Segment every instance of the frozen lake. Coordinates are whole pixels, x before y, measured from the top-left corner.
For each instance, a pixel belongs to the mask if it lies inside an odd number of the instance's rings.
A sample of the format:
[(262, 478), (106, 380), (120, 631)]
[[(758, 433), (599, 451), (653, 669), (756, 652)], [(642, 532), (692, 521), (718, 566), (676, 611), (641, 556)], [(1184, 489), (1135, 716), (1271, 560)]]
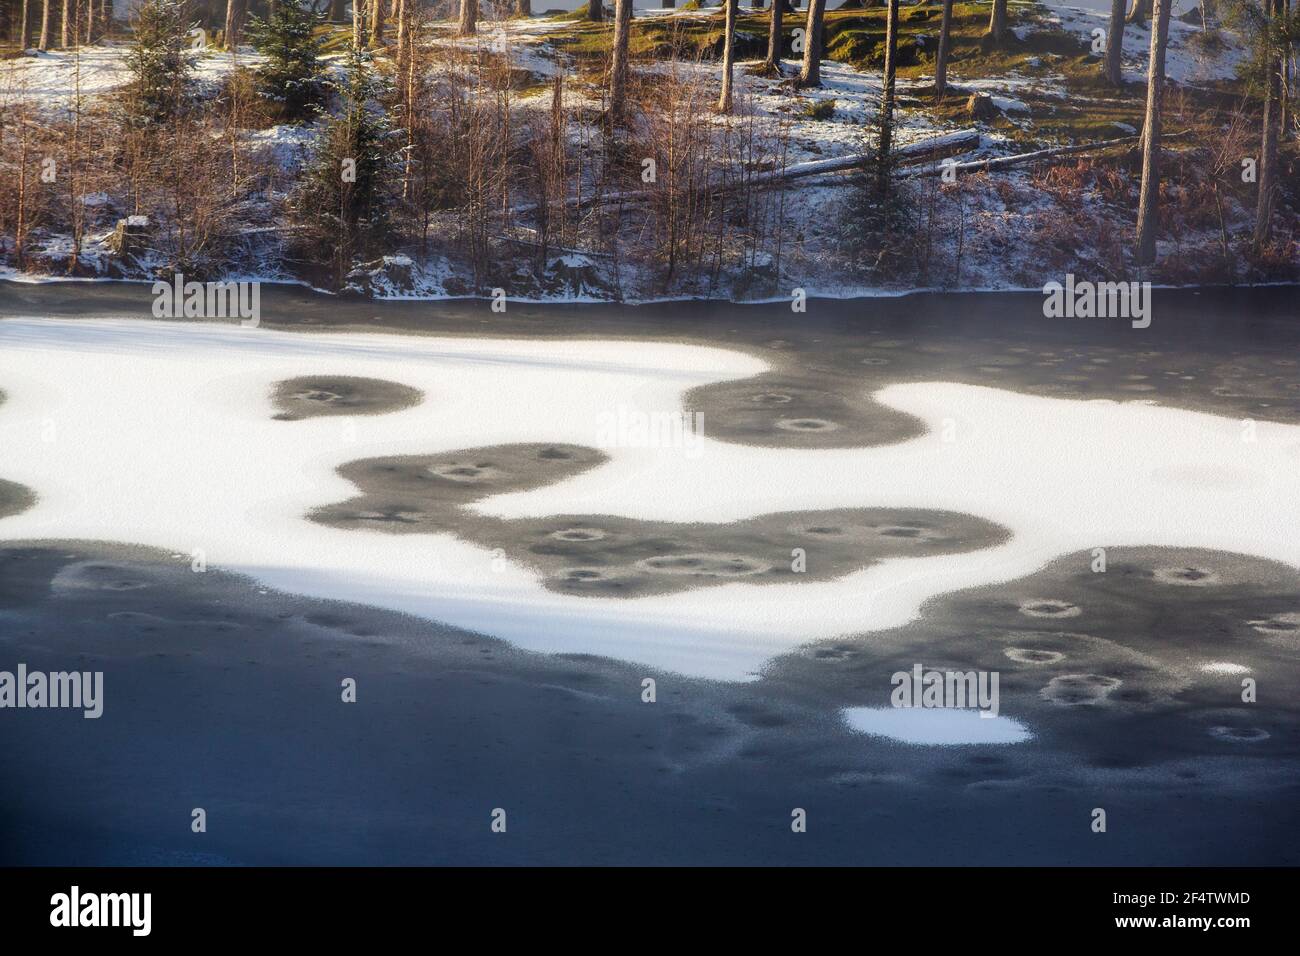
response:
[[(682, 303), (632, 308), (368, 302), (265, 287), (262, 328), (148, 320), (148, 285), (0, 285), (0, 666), (103, 671), (104, 715), (7, 710), (0, 741), (18, 771), (0, 782), (7, 863), (861, 863), (1294, 864), (1300, 676), (1300, 556), (1296, 552), (1300, 410), (1294, 289), (1157, 292), (1149, 330), (1103, 320), (1044, 320), (1038, 294), (811, 302), (795, 322), (788, 307)], [(996, 711), (891, 708), (892, 676), (916, 669), (1001, 675)], [(1126, 839), (1099, 840), (1087, 824), (1091, 807), (1106, 807)], [(186, 827), (190, 805), (221, 822), (196, 843)], [(510, 839), (493, 838), (485, 824), (493, 807), (510, 809)], [(806, 809), (809, 831), (791, 842), (790, 813)], [(343, 679), (355, 681), (357, 704), (339, 702)], [(1243, 703), (1243, 681), (1259, 681), (1259, 701)]]
[[(672, 344), (436, 338), (342, 334), (311, 335), (180, 322), (11, 320), (0, 323), (0, 441), (5, 449), (2, 476), (34, 490), (40, 502), (28, 512), (0, 520), (0, 540), (107, 540), (203, 555), (206, 562), (282, 590), (373, 605), (492, 634), (530, 650), (611, 656), (690, 676), (737, 681), (753, 677), (770, 657), (820, 637), (901, 626), (940, 593), (1022, 577), (1063, 555), (1103, 545), (1191, 547), (1240, 553), (1299, 566), (1300, 426), (1259, 421), (1245, 434), (1239, 421), (1134, 401), (1054, 399), (940, 380), (895, 384), (860, 396), (922, 422), (923, 434), (902, 443), (866, 448), (766, 448), (712, 439), (705, 407), (699, 435), (690, 445), (651, 434), (601, 434), (619, 416), (671, 421), (689, 390), (768, 373), (765, 364), (741, 352)], [(1004, 543), (954, 554), (891, 558), (830, 580), (758, 584), (716, 568), (718, 587), (627, 599), (556, 593), (507, 557), (456, 536), (323, 527), (305, 516), (354, 493), (335, 469), (355, 460), (489, 448), (524, 443), (554, 443), (600, 450), (609, 460), (563, 481), (471, 502), (470, 511), (506, 519), (607, 516), (680, 525), (726, 525), (766, 514), (844, 509), (921, 509), (973, 515), (1008, 531)], [(278, 382), (305, 376), (365, 377), (404, 386), (424, 396), (414, 406), (386, 413), (277, 420), (269, 398)], [(763, 553), (732, 556), (760, 567), (822, 558), (818, 532), (792, 527)], [(835, 420), (807, 419), (808, 427), (839, 428)], [(673, 562), (671, 550), (644, 562)]]

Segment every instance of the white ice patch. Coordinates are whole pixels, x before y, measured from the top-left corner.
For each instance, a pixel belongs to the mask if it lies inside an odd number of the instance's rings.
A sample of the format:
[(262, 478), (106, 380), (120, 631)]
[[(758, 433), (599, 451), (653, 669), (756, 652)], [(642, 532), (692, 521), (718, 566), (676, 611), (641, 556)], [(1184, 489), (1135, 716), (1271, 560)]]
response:
[(1032, 735), (1020, 721), (1004, 716), (983, 717), (978, 710), (947, 708), (862, 708), (847, 708), (843, 712), (845, 720), (853, 731), (916, 745), (939, 746), (990, 744), (1016, 744), (1032, 739)]
[(1239, 664), (1228, 662), (1209, 662), (1199, 665), (1199, 670), (1206, 673), (1232, 675), (1249, 673), (1250, 668)]
[[(925, 422), (925, 435), (886, 447), (824, 450), (751, 447), (711, 440), (708, 411), (694, 447), (618, 447), (608, 463), (553, 486), (486, 499), (477, 510), (505, 517), (599, 514), (672, 522), (728, 522), (770, 512), (867, 507), (944, 509), (978, 516), (1009, 528), (1013, 536), (1000, 546), (963, 554), (891, 559), (832, 581), (773, 584), (737, 583), (634, 599), (597, 598), (549, 592), (535, 574), (450, 535), (337, 530), (304, 520), (311, 508), (351, 498), (357, 490), (334, 470), (349, 460), (528, 442), (598, 445), (602, 416), (622, 406), (653, 412), (677, 412), (687, 390), (710, 382), (749, 377), (767, 369), (760, 359), (719, 348), (637, 341), (529, 341), (372, 334), (306, 334), (183, 322), (26, 320), (0, 321), (0, 477), (36, 490), (37, 506), (0, 521), (0, 539), (86, 539), (138, 543), (185, 555), (202, 548), (209, 566), (249, 574), (265, 587), (392, 609), (492, 634), (532, 651), (601, 654), (700, 677), (743, 681), (770, 659), (809, 641), (903, 625), (931, 598), (945, 592), (1021, 578), (1059, 556), (1105, 545), (1205, 548), (1300, 564), (1300, 427), (1258, 421), (1252, 442), (1242, 441), (1240, 421), (1149, 404), (1053, 399), (955, 383), (919, 382), (884, 387), (876, 399)], [(335, 374), (378, 378), (420, 389), (425, 401), (391, 414), (276, 421), (269, 396), (275, 382), (296, 376)], [(1084, 604), (1070, 627), (1086, 630), (1093, 609)]]

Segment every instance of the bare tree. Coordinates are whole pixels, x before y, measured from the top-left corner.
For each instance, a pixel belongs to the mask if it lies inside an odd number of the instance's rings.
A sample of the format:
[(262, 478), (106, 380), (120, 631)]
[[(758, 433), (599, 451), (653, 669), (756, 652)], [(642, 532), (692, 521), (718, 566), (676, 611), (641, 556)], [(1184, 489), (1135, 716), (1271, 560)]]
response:
[(1165, 63), (1172, 0), (1155, 0), (1153, 16), (1155, 23), (1151, 38), (1145, 123), (1142, 137), (1143, 155), (1137, 229), (1137, 261), (1143, 265), (1154, 263), (1156, 255), (1156, 235), (1158, 223), (1160, 175), (1159, 166)]
[(936, 98), (942, 98), (946, 91), (946, 74), (951, 42), (951, 24), (953, 9), (953, 0), (943, 0), (943, 4), (935, 72), (935, 90)]
[(19, 41), (19, 50), (26, 50), (30, 45), (31, 36), (29, 22), (28, 0), (22, 0), (20, 18)]
[(51, 0), (42, 0), (42, 22), (41, 31), (38, 49), (42, 51), (48, 51), (50, 43), (51, 15)]
[(460, 0), (459, 19), (457, 33), (462, 36), (476, 34), (476, 28), (478, 9), (478, 0)]
[(384, 0), (371, 0), (370, 17), (370, 44), (377, 46), (382, 46), (384, 41), (385, 27)]
[(721, 94), (717, 106), (718, 112), (731, 113), (733, 104), (733, 79), (735, 55), (735, 42), (736, 20), (740, 0), (724, 0), (725, 8), (725, 19)]
[(885, 60), (880, 115), (879, 159), (877, 168), (879, 193), (883, 196), (886, 192), (889, 184), (897, 65), (897, 41), (899, 25), (899, 0), (888, 0)]
[(616, 124), (622, 121), (625, 108), (627, 86), (629, 70), (629, 50), (630, 30), (633, 13), (633, 0), (616, 0), (610, 83), (610, 120)]
[(763, 67), (764, 71), (776, 75), (780, 75), (780, 64), (782, 40), (783, 15), (785, 5), (784, 0), (772, 0), (769, 24), (768, 46), (766, 58)]
[(83, 98), (81, 84), (81, 67), (80, 44), (74, 50), (74, 94), (71, 104), (71, 126), (65, 139), (67, 146), (67, 173), (69, 222), (71, 229), (72, 246), (67, 267), (68, 274), (75, 274), (78, 269), (86, 225), (85, 184), (86, 157), (83, 152)]
[(63, 0), (62, 5), (60, 45), (62, 49), (66, 49), (72, 47), (72, 33), (73, 21), (71, 7), (71, 0)]
[(1254, 250), (1258, 255), (1270, 240), (1273, 210), (1279, 188), (1277, 180), (1279, 119), (1281, 111), (1282, 77), (1284, 62), (1281, 29), (1286, 12), (1282, 0), (1264, 0), (1264, 8), (1269, 14), (1272, 22), (1265, 34), (1267, 76), (1265, 82), (1265, 100), (1262, 123), (1262, 137), (1258, 179), (1258, 192), (1254, 238)]
[(1122, 52), (1124, 29), (1125, 0), (1112, 0), (1111, 13), (1107, 35), (1105, 58), (1103, 62), (1103, 73), (1109, 83), (1117, 87), (1122, 86)]
[(820, 62), (822, 50), (822, 28), (824, 16), (825, 0), (809, 0), (804, 42), (805, 46), (802, 67), (798, 84), (805, 87), (820, 86)]

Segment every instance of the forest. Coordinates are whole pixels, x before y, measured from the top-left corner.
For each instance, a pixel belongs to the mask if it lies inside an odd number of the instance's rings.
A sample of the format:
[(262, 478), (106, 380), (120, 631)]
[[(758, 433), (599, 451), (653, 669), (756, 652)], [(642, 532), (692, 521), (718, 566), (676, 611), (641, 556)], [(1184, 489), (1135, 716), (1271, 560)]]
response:
[(258, 277), (371, 296), (644, 299), (693, 295), (741, 300), (931, 288), (1033, 288), (1071, 273), (1096, 281), (1148, 280), (1180, 285), (1293, 281), (1300, 277), (1300, 156), (1294, 102), (1297, 13), (1290, 0), (1206, 0), (1179, 13), (1169, 0), (1115, 0), (1103, 10), (1044, 3), (866, 2), (748, 5), (634, 8), (631, 0), (550, 11), (519, 3), (307, 0), (137, 0), (5, 0), (0, 47), (0, 261), (9, 273), (57, 278)]

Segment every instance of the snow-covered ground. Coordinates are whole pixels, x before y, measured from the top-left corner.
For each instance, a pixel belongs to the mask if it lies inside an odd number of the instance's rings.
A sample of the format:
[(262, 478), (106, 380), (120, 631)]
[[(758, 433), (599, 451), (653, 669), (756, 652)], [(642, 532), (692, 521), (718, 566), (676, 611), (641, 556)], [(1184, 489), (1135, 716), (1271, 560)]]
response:
[[(1211, 54), (1197, 48), (1193, 38), (1203, 30), (1199, 23), (1188, 23), (1176, 18), (1181, 11), (1175, 7), (1175, 18), (1171, 19), (1165, 69), (1168, 78), (1180, 84), (1193, 85), (1236, 78), (1238, 69), (1246, 61), (1246, 52), (1238, 39), (1229, 31), (1220, 31), (1223, 47)], [(1109, 29), (1109, 11), (1046, 0), (1043, 4), (1050, 12), (1044, 21), (1091, 40), (1095, 29)], [(1151, 38), (1150, 23), (1140, 25), (1126, 24), (1123, 40), (1123, 71), (1126, 81), (1145, 83)]]
[[(986, 550), (927, 558), (893, 559), (830, 582), (723, 586), (633, 600), (580, 597), (546, 590), (537, 575), (452, 536), (335, 530), (303, 519), (308, 511), (355, 494), (334, 469), (349, 460), (526, 442), (601, 445), (601, 419), (619, 407), (654, 413), (678, 411), (685, 391), (708, 382), (753, 376), (766, 366), (755, 358), (722, 349), (648, 342), (451, 339), (369, 334), (300, 334), (182, 322), (29, 320), (0, 322), (1, 477), (34, 488), (40, 501), (28, 512), (0, 520), (0, 540), (88, 539), (138, 543), (170, 550), (185, 564), (200, 550), (209, 565), (241, 572), (277, 589), (393, 609), (492, 634), (531, 650), (606, 655), (699, 677), (744, 681), (775, 656), (808, 641), (902, 625), (936, 594), (1023, 577), (1059, 556), (1103, 546), (1186, 546), (1255, 555), (1300, 567), (1300, 427), (1259, 421), (1249, 443), (1238, 421), (1148, 404), (1062, 400), (942, 382), (891, 385), (876, 394), (882, 403), (922, 419), (928, 432), (904, 444), (862, 449), (798, 450), (739, 446), (705, 438), (690, 447), (612, 448), (609, 462), (557, 485), (489, 498), (474, 510), (506, 518), (597, 513), (672, 522), (723, 523), (767, 513), (853, 507), (937, 508), (976, 515), (1010, 529), (1010, 540)], [(425, 393), (415, 407), (384, 415), (276, 421), (269, 396), (275, 382), (298, 375), (362, 375), (402, 383)]]
[[(47, 109), (68, 109), (78, 94), (85, 98), (106, 94), (128, 82), (131, 77), (125, 59), (129, 46), (124, 42), (106, 41), (98, 44), (67, 51), (57, 50), (45, 51), (29, 50), (25, 55), (0, 61), (0, 103), (25, 101)], [(262, 61), (250, 48), (242, 48), (237, 61), (230, 53), (215, 49), (194, 52), (191, 57), (195, 77), (200, 83), (215, 84), (238, 64), (251, 67)]]
[[(1119, 268), (1111, 243), (1132, 225), (1131, 198), (1105, 202), (1085, 196), (1089, 222), (1080, 217), (1065, 237), (1052, 224), (1077, 214), (1059, 206), (1027, 169), (1010, 169), (989, 177), (969, 176), (932, 208), (947, 220), (925, 226), (932, 247), (922, 274), (900, 278), (896, 287), (1019, 288), (1041, 285), (1032, 265), (1043, 256), (1031, 243), (1041, 235), (1051, 248), (1050, 255), (1079, 270), (1112, 274)], [(729, 119), (708, 112), (708, 122), (754, 134), (757, 148), (745, 157), (759, 169), (860, 155), (873, 149), (881, 91), (880, 73), (824, 59), (820, 88), (794, 91), (788, 82), (750, 74), (748, 61), (735, 66), (736, 117)], [(888, 278), (875, 280), (856, 275), (844, 260), (844, 210), (850, 196), (849, 177), (839, 174), (798, 180), (782, 202), (781, 276), (759, 293), (744, 285), (733, 291), (729, 274), (706, 288), (688, 276), (671, 289), (661, 289), (652, 264), (638, 260), (635, 238), (625, 240), (622, 271), (603, 291), (524, 287), (507, 291), (522, 298), (608, 298), (615, 283), (624, 299), (634, 301), (673, 295), (786, 296), (795, 286), (813, 294), (838, 296), (897, 291)], [(959, 60), (949, 79), (963, 90), (986, 92), (1007, 123), (940, 120), (911, 96), (932, 79), (900, 80), (894, 139), (902, 147), (962, 126), (981, 130), (979, 146), (958, 157), (963, 162), (1032, 150), (1046, 114), (1087, 104), (1093, 95), (1113, 111), (1111, 93), (1071, 90), (1054, 57), (1029, 58), (1022, 69), (1005, 76), (964, 75)], [(446, 48), (487, 53), (543, 79), (561, 70), (572, 75), (573, 61), (551, 37), (571, 22), (535, 16), (532, 20), (482, 21), (477, 37), (457, 39), (443, 23), (434, 27)], [(78, 56), (53, 52), (0, 62), (0, 102), (20, 98), (50, 106), (66, 106), (75, 90)], [(1233, 77), (1243, 54), (1234, 40), (1214, 58), (1202, 57), (1191, 42), (1200, 26), (1174, 21), (1167, 70), (1180, 83), (1201, 83)], [(400, 287), (380, 276), (365, 291), (383, 297), (440, 297), (467, 292), (454, 250), (442, 249), (410, 270), (413, 281)], [(1077, 0), (1078, 5), (1050, 0), (1033, 6), (1039, 17), (1015, 27), (1023, 36), (1042, 29), (1064, 29), (1086, 38), (1108, 23), (1108, 2)], [(565, 88), (573, 143), (599, 153), (601, 88), (576, 76)], [(126, 81), (123, 45), (85, 48), (79, 56), (83, 94), (101, 94)], [(292, 176), (316, 136), (313, 127), (279, 126), (246, 134)], [(699, 102), (709, 105), (720, 81), (717, 63), (686, 60), (669, 64), (639, 60), (633, 66), (638, 72), (669, 71), (698, 87)], [(1189, 273), (1195, 276), (1196, 262), (1213, 260), (1212, 271), (1222, 266), (1217, 225), (1183, 229), (1177, 240)], [(112, 269), (107, 244), (114, 210), (106, 209), (83, 248), (82, 269), (115, 276), (132, 268)], [(1125, 71), (1130, 80), (1143, 82), (1149, 37), (1146, 26), (1125, 29)], [(37, 236), (32, 249), (47, 256), (50, 272), (67, 272), (59, 253), (71, 247), (65, 236)], [(229, 54), (210, 50), (197, 58), (199, 77), (212, 83), (234, 65)], [(522, 111), (550, 109), (550, 88), (522, 90), (512, 105)], [(1230, 233), (1242, 230), (1249, 212), (1229, 196), (1225, 213)], [(700, 18), (717, 9), (700, 11), (637, 10), (638, 18)], [(264, 279), (292, 279), (273, 254), (265, 257)], [(810, 107), (833, 100), (835, 110), (823, 120), (809, 115)], [(1115, 137), (1137, 132), (1133, 123), (1116, 120), (1109, 124)], [(798, 62), (785, 61), (787, 77), (797, 72)], [(239, 60), (248, 65), (256, 60), (246, 49)]]

